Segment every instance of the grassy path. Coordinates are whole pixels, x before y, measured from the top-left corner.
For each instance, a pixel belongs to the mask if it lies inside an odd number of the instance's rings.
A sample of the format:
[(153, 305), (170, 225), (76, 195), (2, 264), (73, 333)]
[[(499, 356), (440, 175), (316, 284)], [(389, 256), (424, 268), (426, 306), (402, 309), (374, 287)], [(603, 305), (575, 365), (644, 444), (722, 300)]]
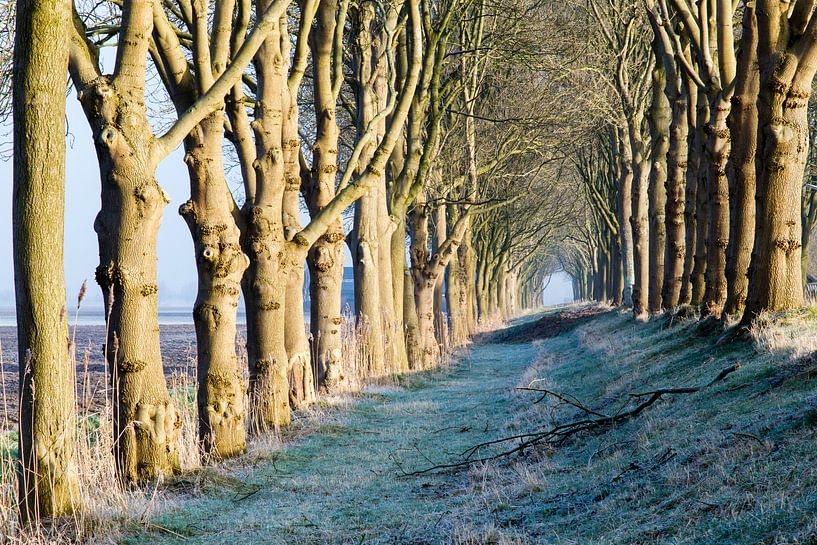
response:
[[(511, 393), (537, 353), (533, 345), (505, 345), (483, 344), (475, 346), (450, 368), (407, 378), (403, 387), (371, 391), (314, 422), (311, 433), (252, 463), (240, 460), (234, 469), (199, 478), (198, 491), (164, 514), (152, 519), (152, 532), (123, 538), (123, 543), (280, 544), (433, 544), (450, 542), (451, 535), (461, 531), (474, 511), (468, 471), (415, 477), (402, 476), (399, 466), (408, 471), (455, 459), (465, 448), (499, 433), (506, 419), (514, 413), (518, 399)], [(492, 505), (485, 505), (479, 516), (491, 516)]]

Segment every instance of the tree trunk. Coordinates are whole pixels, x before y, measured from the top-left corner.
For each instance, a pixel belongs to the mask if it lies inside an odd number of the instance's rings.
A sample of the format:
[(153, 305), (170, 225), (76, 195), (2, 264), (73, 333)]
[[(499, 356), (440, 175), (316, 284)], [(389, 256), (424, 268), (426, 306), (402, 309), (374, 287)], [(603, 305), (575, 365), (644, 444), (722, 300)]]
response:
[[(708, 193), (709, 182), (707, 169), (699, 163), (695, 171), (697, 175), (695, 211), (695, 224), (696, 228), (694, 262), (691, 277), (691, 298), (690, 303), (697, 308), (702, 304), (704, 296), (707, 261), (706, 257), (708, 245), (709, 225), (709, 197)], [(705, 135), (704, 128), (709, 115), (709, 107), (705, 95), (701, 94), (698, 99), (699, 108), (696, 129), (696, 148), (695, 153), (702, 157), (705, 150)]]
[(355, 213), (354, 242), (356, 246), (354, 251), (355, 295), (356, 309), (359, 321), (366, 326), (362, 329), (367, 332), (366, 344), (369, 357), (369, 367), (367, 372), (370, 376), (377, 377), (383, 376), (386, 372), (385, 351), (381, 310), (379, 271), (379, 245), (377, 229), (377, 192), (362, 197), (356, 204)]
[(385, 349), (385, 373), (398, 373), (407, 369), (407, 358), (405, 346), (405, 337), (402, 330), (402, 320), (397, 318), (396, 310), (399, 308), (402, 314), (402, 304), (395, 308), (395, 300), (397, 289), (394, 284), (391, 242), (395, 228), (395, 223), (388, 212), (386, 182), (385, 177), (377, 188), (378, 246), (377, 258), (378, 262), (378, 278), (379, 294)]
[(686, 252), (686, 239), (685, 204), (688, 157), (688, 94), (683, 90), (671, 99), (672, 117), (667, 163), (668, 176), (667, 182), (665, 263), (662, 302), (664, 308), (671, 309), (679, 305), (684, 274), (684, 263)]
[(487, 252), (483, 247), (482, 254), (479, 260), (478, 268), (478, 272), (476, 280), (477, 299), (479, 312), (479, 319), (481, 322), (491, 319), (491, 312), (489, 306), (489, 297), (488, 274), (489, 266)]
[[(406, 262), (406, 233), (405, 212), (397, 213), (392, 209), (391, 217), (394, 223), (394, 230), (390, 238), (390, 245), (388, 249), (390, 254), (394, 308), (394, 328), (397, 335), (396, 341), (402, 344), (402, 349), (399, 353), (401, 357), (394, 366), (396, 372), (411, 370), (410, 364), (412, 359), (410, 344), (415, 342), (416, 330), (413, 325), (416, 320), (416, 314), (413, 308), (414, 304), (413, 288), (410, 295), (406, 293), (406, 286), (411, 284), (412, 280), (406, 278), (407, 271)], [(412, 309), (404, 308), (406, 301), (411, 302)], [(406, 320), (406, 316), (410, 316), (415, 315), (413, 321)]]
[(307, 326), (304, 313), (304, 288), (305, 262), (292, 263), (286, 290), (285, 317), (284, 333), (285, 337), (285, 346), (288, 358), (289, 386), (290, 390), (289, 399), (293, 408), (301, 408), (315, 401), (317, 384), (315, 378), (315, 371), (312, 364), (306, 330)]
[[(304, 312), (304, 288), (305, 260), (294, 258), (290, 264), (285, 297), (284, 339), (288, 362), (289, 401), (292, 407), (301, 408), (315, 401), (316, 397), (316, 379), (306, 331), (306, 322)], [(297, 89), (290, 88), (288, 93), (283, 95), (283, 109), (286, 114), (282, 133), (285, 187), (282, 199), (284, 238), (290, 241), (302, 228), (300, 217), (300, 199), (301, 175), (299, 159), (300, 152), (299, 127), (299, 117), (297, 97)]]
[(623, 293), (622, 298), (624, 305), (633, 306), (634, 259), (633, 254), (633, 236), (631, 219), (632, 213), (633, 171), (632, 151), (628, 131), (619, 129), (618, 133), (619, 159), (619, 179), (617, 197), (617, 211), (620, 230), (620, 243), (623, 272)]
[(646, 312), (649, 298), (649, 231), (648, 194), (650, 170), (646, 146), (641, 133), (641, 115), (628, 122), (629, 136), (632, 150), (633, 172), (632, 199), (632, 214), (631, 219), (633, 243), (634, 274), (633, 295), (633, 313), (637, 316)]
[[(355, 306), (358, 322), (366, 333), (365, 345), (368, 358), (368, 369), (364, 372), (373, 377), (380, 377), (386, 373), (384, 328), (382, 320), (380, 256), (380, 234), (379, 207), (380, 187), (385, 185), (385, 178), (381, 176), (378, 186), (356, 202), (351, 244), (354, 267)], [(363, 5), (358, 12), (355, 52), (355, 63), (357, 83), (357, 141), (362, 138), (377, 113), (378, 99), (375, 95), (372, 58), (373, 37), (371, 25), (374, 15), (374, 5)], [(364, 170), (367, 166), (377, 142), (373, 141), (362, 152), (358, 171)]]
[(419, 357), (413, 368), (428, 369), (435, 365), (440, 356), (438, 344), (434, 326), (434, 289), (439, 277), (426, 267), (430, 258), (429, 245), (429, 215), (424, 197), (420, 196), (417, 201), (409, 216), (411, 241), (410, 251), (411, 259), (411, 274), (413, 281), (414, 304), (416, 311), (418, 329), (417, 333), (418, 351), (415, 355)]
[(801, 251), (801, 189), (808, 149), (808, 125), (807, 106), (815, 70), (813, 58), (817, 44), (811, 31), (795, 38), (792, 46), (777, 39), (778, 32), (788, 33), (793, 29), (779, 28), (790, 23), (777, 12), (781, 6), (767, 6), (757, 10), (759, 35), (758, 58), (760, 77), (758, 105), (758, 147), (759, 157), (755, 243), (749, 271), (749, 295), (743, 320), (746, 324), (764, 310), (783, 310), (803, 305), (802, 277), (800, 273)]
[(305, 249), (286, 241), (283, 220), (283, 203), (286, 184), (284, 125), (288, 103), (286, 65), (273, 60), (282, 58), (281, 41), (283, 24), (278, 24), (258, 51), (255, 64), (259, 82), (258, 100), (261, 106), (252, 125), (256, 147), (253, 165), (258, 193), (245, 203), (246, 226), (242, 235), (242, 245), (251, 262), (241, 285), (245, 295), (247, 322), (247, 346), (250, 381), (251, 422), (255, 433), (278, 428), (291, 422), (288, 373), (290, 367), (285, 334), (287, 291), (291, 271), (296, 267), (303, 267)]
[(465, 303), (466, 331), (469, 337), (476, 332), (477, 314), (476, 285), (476, 273), (477, 265), (476, 254), (473, 244), (473, 234), (470, 219), (463, 238), (463, 243), (458, 250), (460, 261), (462, 265), (463, 282), (463, 286), (462, 290)]
[(429, 369), (435, 367), (440, 357), (440, 347), (435, 334), (433, 297), (436, 280), (422, 272), (413, 271), (414, 285), (414, 293), (418, 325), (418, 333), (420, 342), (419, 349), (419, 360), (415, 368), (420, 369)]
[[(444, 282), (446, 276), (444, 273), (437, 276), (434, 288), (433, 301), (434, 299), (434, 326), (437, 338), (441, 343), (447, 327), (447, 318), (444, 297), (444, 291), (445, 287)], [(446, 206), (444, 204), (438, 206), (435, 210), (434, 215), (435, 219), (434, 240), (433, 246), (435, 254), (439, 250), (440, 246), (444, 243), (448, 235), (447, 216)]]
[(410, 370), (417, 370), (421, 369), (423, 356), (422, 349), (422, 342), (420, 332), (414, 287), (414, 280), (409, 268), (404, 268), (404, 301), (402, 306), (404, 311), (403, 320), (405, 325), (406, 335), (406, 342), (408, 361)]
[[(310, 186), (304, 193), (311, 217), (315, 217), (335, 197), (339, 130), (336, 117), (336, 99), (333, 87), (333, 59), (337, 4), (336, 0), (320, 1), (311, 41), (313, 64), (313, 92), (317, 134), (313, 150), (312, 176)], [(332, 222), (326, 232), (309, 250), (307, 258), (310, 272), (310, 292), (311, 308), (310, 317), (318, 375), (318, 384), (323, 388), (330, 390), (336, 386), (342, 375), (341, 344), (342, 307), (341, 292), (343, 277), (343, 246), (344, 236), (342, 222), (339, 218)]]
[(621, 267), (621, 244), (617, 236), (611, 243), (613, 250), (612, 262), (610, 266), (610, 270), (612, 291), (611, 298), (613, 305), (618, 306), (623, 303), (624, 296), (623, 292), (624, 286), (624, 273)]
[(225, 180), (222, 158), (223, 114), (221, 110), (206, 118), (185, 140), (186, 160), (191, 184), (191, 198), (180, 207), (179, 211), (187, 223), (193, 237), (198, 280), (198, 291), (193, 314), (197, 344), (199, 437), (208, 453), (214, 456), (224, 458), (243, 453), (246, 448), (244, 395), (245, 391), (236, 353), (236, 323), (241, 281), (249, 260), (240, 247), (240, 233), (232, 213), (233, 200)]
[(19, 375), (19, 435), (18, 500), (22, 521), (70, 514), (80, 502), (75, 454), (75, 400), (74, 363), (69, 352), (64, 271), (65, 117), (65, 76), (68, 65), (68, 48), (53, 46), (67, 41), (71, 10), (69, 2), (20, 0), (17, 4), (14, 54), (13, 97), (14, 145), (13, 232)]
[[(280, 184), (270, 184), (267, 194), (274, 193), (268, 201), (266, 195), (262, 195), (250, 209), (245, 249), (250, 258), (250, 266), (244, 278), (244, 287), (248, 326), (247, 347), (249, 366), (249, 385), (252, 427), (258, 433), (288, 425), (291, 421), (289, 397), (289, 359), (286, 347), (285, 333), (287, 281), (292, 267), (302, 263), (303, 256), (292, 255), (282, 235), (281, 212), (281, 193), (283, 189)], [(273, 179), (277, 174), (273, 172), (275, 165), (258, 161), (259, 180), (267, 176)]]
[(113, 381), (115, 452), (118, 470), (123, 479), (136, 482), (156, 478), (159, 474), (176, 472), (179, 468), (176, 440), (181, 423), (175, 404), (168, 394), (161, 358), (157, 305), (156, 240), (163, 210), (169, 200), (155, 179), (150, 153), (153, 135), (148, 124), (142, 99), (134, 92), (120, 93), (109, 78), (103, 77), (81, 93), (80, 99), (92, 129), (100, 167), (102, 207), (93, 225), (99, 240), (100, 264), (95, 274), (105, 300), (108, 335), (106, 353)]
[(731, 145), (729, 131), (726, 123), (731, 105), (719, 94), (710, 102), (710, 119), (705, 129), (707, 137), (706, 151), (708, 168), (707, 177), (708, 187), (709, 221), (707, 247), (706, 285), (701, 310), (703, 316), (709, 315), (719, 318), (722, 312), (727, 293), (726, 280), (726, 252), (729, 235), (729, 195), (726, 169)]
[(664, 92), (666, 74), (662, 67), (654, 69), (653, 86), (653, 96), (650, 117), (652, 136), (652, 146), (651, 155), (652, 167), (649, 180), (649, 301), (648, 309), (651, 314), (659, 313), (662, 309), (662, 293), (664, 277), (666, 230), (665, 218), (667, 199), (666, 183), (668, 178), (667, 169), (667, 155), (669, 147), (669, 138), (671, 114), (668, 100)]
[(319, 386), (331, 391), (343, 377), (341, 351), (341, 342), (342, 308), (341, 291), (343, 276), (343, 239), (342, 224), (340, 220), (334, 222), (328, 231), (309, 249), (308, 262), (310, 274), (310, 317)]
[(727, 280), (727, 296), (724, 311), (725, 315), (739, 315), (744, 311), (748, 290), (748, 270), (754, 243), (757, 136), (758, 125), (757, 108), (757, 98), (759, 90), (759, 75), (756, 56), (757, 32), (754, 10), (746, 8), (744, 14), (742, 39), (738, 54), (734, 96), (727, 124), (731, 132), (732, 146), (729, 163), (730, 207), (730, 231), (726, 270)]
[(698, 106), (700, 93), (695, 85), (689, 78), (685, 78), (684, 86), (688, 97), (688, 152), (684, 214), (685, 242), (685, 251), (682, 282), (679, 300), (680, 305), (692, 304), (692, 283), (697, 242), (698, 221), (697, 214), (697, 196), (701, 156), (703, 152), (700, 137), (701, 133), (698, 129), (700, 115)]
[(463, 346), (467, 341), (467, 323), (466, 319), (467, 305), (465, 298), (466, 296), (464, 289), (464, 270), (459, 253), (453, 255), (446, 270), (445, 282), (446, 292), (446, 299), (448, 307), (448, 316), (451, 327), (450, 331), (452, 344), (455, 347)]

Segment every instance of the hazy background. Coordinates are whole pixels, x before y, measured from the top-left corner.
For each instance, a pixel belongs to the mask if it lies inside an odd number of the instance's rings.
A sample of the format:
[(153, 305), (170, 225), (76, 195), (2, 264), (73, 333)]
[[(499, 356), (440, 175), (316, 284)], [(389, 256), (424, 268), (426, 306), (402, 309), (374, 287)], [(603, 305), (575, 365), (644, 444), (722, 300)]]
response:
[[(94, 219), (100, 207), (100, 184), (96, 156), (87, 122), (73, 91), (68, 94), (67, 109), (67, 155), (65, 253), (65, 267), (68, 308), (72, 309), (82, 282), (87, 278), (89, 285), (88, 294), (83, 306), (89, 313), (102, 319), (102, 296), (94, 280), (94, 271), (98, 263), (98, 249), (96, 236), (93, 230)], [(158, 239), (158, 268), (159, 306), (164, 311), (175, 310), (176, 319), (189, 315), (196, 293), (196, 278), (192, 240), (188, 229), (177, 209), (189, 196), (187, 172), (183, 162), (183, 153), (181, 146), (158, 166), (157, 180), (171, 198), (171, 202), (166, 208)], [(12, 256), (12, 223), (11, 219), (12, 175), (11, 144), (6, 144), (0, 167), (0, 177), (3, 181), (0, 193), (0, 325), (13, 325), (14, 288)], [(565, 302), (572, 297), (570, 280), (563, 273), (554, 277), (545, 294), (545, 304), (557, 304)], [(2, 141), (11, 142), (10, 126), (2, 127)]]

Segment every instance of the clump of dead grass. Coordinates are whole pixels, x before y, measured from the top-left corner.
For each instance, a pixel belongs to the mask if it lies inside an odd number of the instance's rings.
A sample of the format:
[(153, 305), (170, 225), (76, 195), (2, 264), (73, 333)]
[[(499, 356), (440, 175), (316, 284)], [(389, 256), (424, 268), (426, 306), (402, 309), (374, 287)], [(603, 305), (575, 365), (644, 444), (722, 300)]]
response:
[[(102, 411), (88, 409), (78, 412), (77, 448), (76, 457), (79, 485), (79, 494), (75, 501), (73, 516), (58, 520), (44, 520), (28, 525), (21, 525), (18, 520), (16, 499), (17, 481), (16, 469), (17, 465), (16, 450), (8, 448), (0, 453), (0, 529), (0, 545), (63, 544), (92, 542), (101, 540), (114, 541), (123, 528), (149, 525), (149, 516), (166, 509), (168, 499), (162, 489), (161, 480), (143, 488), (131, 488), (122, 483), (116, 475), (114, 458), (113, 409), (110, 399), (110, 390), (95, 392), (105, 398)], [(187, 472), (200, 466), (201, 451), (197, 437), (195, 403), (189, 404), (177, 399), (182, 420), (178, 447), (182, 469)], [(191, 377), (179, 375), (170, 379), (175, 397), (182, 391), (195, 390)]]
[(793, 359), (798, 359), (814, 353), (817, 349), (817, 304), (800, 309), (781, 312), (763, 312), (755, 319), (750, 328), (750, 334), (758, 351), (769, 353), (787, 353)]

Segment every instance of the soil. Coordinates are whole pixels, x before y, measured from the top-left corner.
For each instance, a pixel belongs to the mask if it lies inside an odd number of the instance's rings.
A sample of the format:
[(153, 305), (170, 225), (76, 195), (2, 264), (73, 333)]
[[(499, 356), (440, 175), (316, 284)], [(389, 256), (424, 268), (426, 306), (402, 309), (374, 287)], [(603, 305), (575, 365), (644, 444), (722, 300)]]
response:
[(597, 306), (578, 307), (574, 307), (547, 314), (535, 321), (523, 323), (499, 332), (493, 337), (492, 342), (507, 344), (522, 344), (541, 339), (553, 338), (561, 335), (605, 312), (610, 310)]
[[(70, 332), (76, 338), (76, 367), (78, 408), (80, 413), (99, 406), (103, 403), (107, 382), (106, 368), (104, 361), (105, 327), (97, 325), (81, 325)], [(16, 328), (12, 327), (0, 327), (0, 431), (13, 429), (18, 419), (19, 375)], [(174, 374), (195, 374), (196, 350), (194, 325), (161, 325), (161, 345), (165, 371), (168, 378)], [(244, 331), (239, 333), (243, 337)]]

